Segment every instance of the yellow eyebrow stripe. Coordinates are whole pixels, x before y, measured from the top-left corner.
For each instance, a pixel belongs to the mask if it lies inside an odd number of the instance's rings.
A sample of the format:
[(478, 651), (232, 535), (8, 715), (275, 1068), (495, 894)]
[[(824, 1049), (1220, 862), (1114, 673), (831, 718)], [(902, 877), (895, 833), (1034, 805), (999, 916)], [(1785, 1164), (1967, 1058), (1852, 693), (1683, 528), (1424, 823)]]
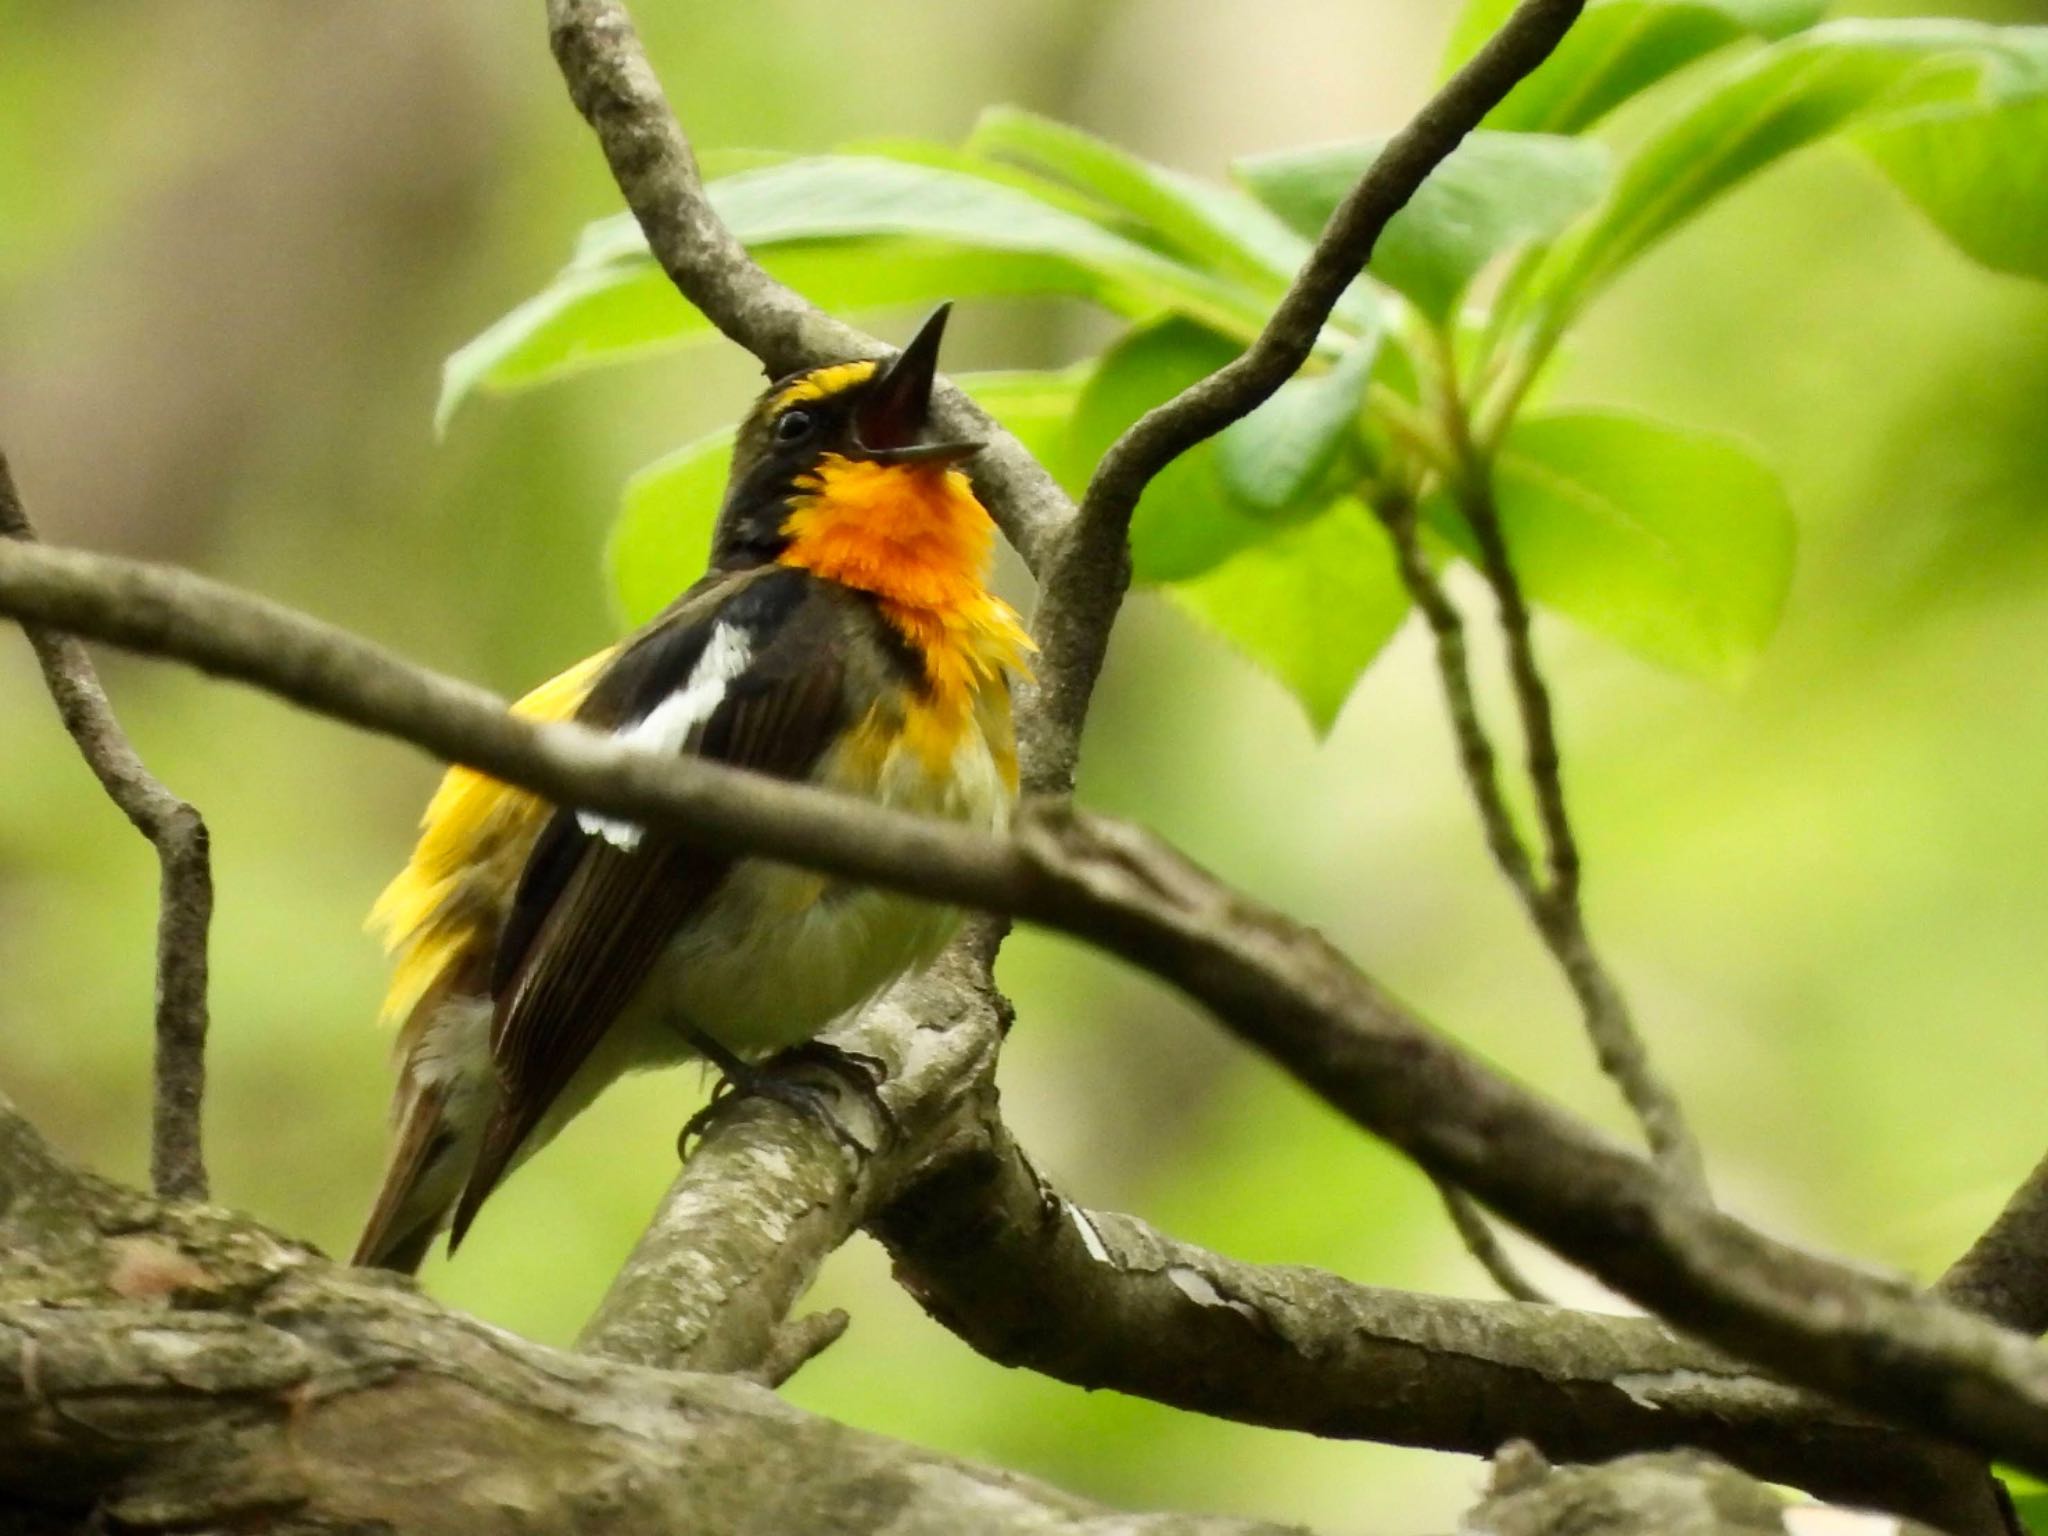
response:
[(830, 397), (867, 381), (874, 373), (877, 365), (874, 360), (857, 360), (812, 370), (800, 377), (782, 390), (769, 402), (770, 414), (800, 403)]

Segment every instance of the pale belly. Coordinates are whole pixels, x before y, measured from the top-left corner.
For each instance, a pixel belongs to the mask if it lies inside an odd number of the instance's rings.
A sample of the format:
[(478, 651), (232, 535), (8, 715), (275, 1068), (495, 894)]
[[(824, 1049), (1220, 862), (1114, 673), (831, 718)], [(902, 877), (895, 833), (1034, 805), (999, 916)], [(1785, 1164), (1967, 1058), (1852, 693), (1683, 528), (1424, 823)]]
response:
[[(677, 1027), (687, 1024), (740, 1056), (765, 1055), (801, 1042), (866, 1005), (899, 976), (928, 964), (958, 928), (959, 912), (952, 908), (759, 860), (743, 861), (669, 945), (613, 1030), (621, 1050), (648, 1066), (694, 1054)], [(1013, 795), (982, 731), (964, 732), (949, 762), (936, 764), (905, 748), (858, 768), (844, 761), (826, 764), (821, 781), (885, 805), (999, 830), (1007, 825)]]

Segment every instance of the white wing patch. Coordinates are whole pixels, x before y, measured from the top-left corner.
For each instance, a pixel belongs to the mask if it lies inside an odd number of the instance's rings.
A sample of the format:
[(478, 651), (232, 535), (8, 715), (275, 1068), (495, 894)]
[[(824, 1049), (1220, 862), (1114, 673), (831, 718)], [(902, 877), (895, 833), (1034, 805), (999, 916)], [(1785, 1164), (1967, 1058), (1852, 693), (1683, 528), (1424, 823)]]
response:
[[(684, 686), (673, 692), (643, 718), (614, 732), (616, 740), (654, 755), (671, 756), (681, 754), (694, 730), (709, 718), (726, 696), (730, 682), (745, 670), (751, 659), (752, 644), (746, 631), (727, 622), (719, 622)], [(638, 846), (645, 832), (638, 824), (589, 812), (578, 812), (578, 823), (586, 833), (601, 836), (621, 850), (631, 851)]]

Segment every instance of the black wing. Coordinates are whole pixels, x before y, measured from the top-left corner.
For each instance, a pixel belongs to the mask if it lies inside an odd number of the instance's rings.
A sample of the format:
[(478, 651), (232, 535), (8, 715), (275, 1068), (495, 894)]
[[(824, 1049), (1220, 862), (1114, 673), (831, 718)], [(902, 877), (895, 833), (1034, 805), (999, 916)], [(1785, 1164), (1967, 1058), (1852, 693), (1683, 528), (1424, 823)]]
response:
[[(450, 1244), (457, 1242), (511, 1160), (646, 977), (673, 936), (723, 879), (732, 862), (674, 839), (558, 810), (535, 844), (502, 937), (495, 967), (492, 1050), (501, 1095), (454, 1218)], [(846, 723), (846, 611), (824, 585), (801, 571), (772, 568), (710, 579), (629, 645), (595, 686), (579, 720), (622, 733), (653, 737), (670, 709), (669, 726), (692, 720), (677, 750), (789, 779), (805, 776)], [(744, 644), (745, 660), (714, 688), (706, 679), (730, 668), (735, 645)], [(694, 687), (697, 709), (678, 703)]]

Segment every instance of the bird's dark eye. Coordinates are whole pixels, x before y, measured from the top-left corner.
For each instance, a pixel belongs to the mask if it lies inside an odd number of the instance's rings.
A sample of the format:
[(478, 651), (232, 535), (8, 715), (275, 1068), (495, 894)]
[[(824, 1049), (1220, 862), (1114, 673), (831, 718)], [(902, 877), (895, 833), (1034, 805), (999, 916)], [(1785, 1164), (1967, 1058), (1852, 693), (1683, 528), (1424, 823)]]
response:
[(814, 425), (814, 418), (811, 413), (802, 409), (790, 409), (777, 418), (773, 431), (777, 442), (787, 444), (799, 442), (809, 435)]

